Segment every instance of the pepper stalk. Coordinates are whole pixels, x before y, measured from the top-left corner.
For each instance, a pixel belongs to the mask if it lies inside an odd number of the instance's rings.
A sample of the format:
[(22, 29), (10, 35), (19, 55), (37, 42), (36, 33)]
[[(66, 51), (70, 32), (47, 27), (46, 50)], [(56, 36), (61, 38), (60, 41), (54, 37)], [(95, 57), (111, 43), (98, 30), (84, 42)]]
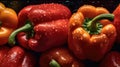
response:
[(101, 14), (97, 16), (91, 20), (91, 19), (84, 20), (86, 21), (83, 23), (83, 28), (90, 34), (99, 34), (101, 30), (102, 26), (103, 27), (101, 23), (97, 22), (103, 19), (107, 19), (111, 21), (114, 19), (114, 15), (112, 14)]
[(51, 67), (61, 67), (59, 63), (53, 59), (52, 59), (49, 64), (50, 66)]
[[(16, 41), (15, 43), (15, 38), (18, 33), (21, 32), (26, 31), (30, 31), (34, 28), (33, 27), (32, 23), (28, 20), (27, 20), (25, 25), (19, 28), (12, 32), (12, 33), (9, 37), (8, 42), (11, 46), (15, 45)], [(33, 31), (32, 30), (32, 32), (33, 32)]]

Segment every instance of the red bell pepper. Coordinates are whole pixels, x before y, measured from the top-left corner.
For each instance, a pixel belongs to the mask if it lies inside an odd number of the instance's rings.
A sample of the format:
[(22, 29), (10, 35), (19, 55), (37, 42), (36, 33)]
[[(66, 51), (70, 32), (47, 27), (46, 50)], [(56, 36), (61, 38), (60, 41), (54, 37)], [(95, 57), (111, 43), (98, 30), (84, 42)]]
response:
[(40, 62), (39, 60), (40, 67), (84, 67), (84, 65), (80, 62), (77, 61), (72, 55), (68, 49), (64, 48), (57, 48), (53, 49), (44, 53), (40, 56)]
[[(13, 32), (9, 38), (9, 44), (15, 44), (15, 39), (14, 39), (17, 34), (18, 34), (17, 39), (20, 45), (21, 45), (26, 48), (39, 52), (41, 52), (49, 49), (55, 47), (63, 45), (67, 42), (68, 32), (68, 24), (69, 20), (68, 19), (70, 18), (71, 14), (70, 10), (65, 6), (60, 4), (55, 4), (52, 3), (48, 4), (34, 5), (28, 6), (26, 7), (21, 10), (18, 15), (19, 23), (20, 24), (18, 24), (20, 28)], [(28, 20), (29, 20), (27, 24), (26, 21)], [(21, 27), (22, 26), (24, 27)]]
[[(74, 54), (77, 58), (84, 60), (84, 59), (88, 59), (94, 61), (98, 61), (102, 59), (104, 55), (105, 54), (111, 49), (115, 40), (116, 36), (116, 29), (114, 25), (107, 20), (112, 20), (114, 19), (114, 15), (113, 14), (109, 14), (109, 11), (106, 9), (102, 7), (95, 7), (91, 5), (83, 5), (85, 6), (81, 6), (76, 13), (74, 13), (70, 19), (69, 27), (68, 40), (68, 44), (69, 48)], [(103, 21), (100, 21), (101, 20)]]
[(100, 67), (120, 67), (120, 53), (115, 51), (111, 51), (113, 52), (108, 53), (105, 57), (100, 64)]
[(116, 29), (117, 32), (116, 43), (120, 43), (120, 12), (119, 14), (120, 10), (120, 3), (113, 12), (113, 13), (115, 17), (113, 24), (115, 25)]
[(6, 46), (2, 46), (1, 48), (0, 46), (0, 67), (36, 67), (37, 62), (36, 61), (36, 57), (31, 53), (27, 51), (26, 51), (22, 48), (18, 46), (13, 46), (15, 47), (10, 48)]

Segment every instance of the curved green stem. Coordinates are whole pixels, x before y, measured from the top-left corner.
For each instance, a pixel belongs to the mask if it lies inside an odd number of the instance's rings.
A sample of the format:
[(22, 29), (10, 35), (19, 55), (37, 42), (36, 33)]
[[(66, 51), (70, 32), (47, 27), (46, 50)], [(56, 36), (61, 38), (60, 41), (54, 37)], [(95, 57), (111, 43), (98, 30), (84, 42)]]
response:
[(102, 24), (97, 21), (99, 21), (105, 19), (107, 19), (111, 21), (114, 19), (114, 15), (112, 14), (101, 14), (97, 16), (91, 20), (86, 22), (87, 23), (83, 25), (86, 31), (87, 31), (91, 34), (99, 34), (102, 27)]
[(60, 64), (58, 62), (53, 59), (52, 59), (49, 64), (50, 66), (51, 67), (60, 67)]
[(9, 37), (8, 42), (11, 46), (14, 45), (15, 45), (16, 41), (15, 43), (15, 38), (16, 36), (19, 32), (31, 30), (33, 28), (31, 22), (30, 21), (26, 21), (28, 22), (23, 26), (19, 28), (12, 32), (10, 36)]
[(103, 19), (107, 19), (111, 21), (114, 19), (114, 15), (112, 14), (101, 14), (97, 16), (90, 21), (90, 22), (95, 23), (95, 22)]

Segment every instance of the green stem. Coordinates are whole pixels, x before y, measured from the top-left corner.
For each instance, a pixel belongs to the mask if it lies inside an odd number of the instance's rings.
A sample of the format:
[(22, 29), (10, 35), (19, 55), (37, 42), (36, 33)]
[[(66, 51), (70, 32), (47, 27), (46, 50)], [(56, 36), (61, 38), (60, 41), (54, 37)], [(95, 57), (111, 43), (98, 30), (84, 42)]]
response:
[(95, 34), (99, 34), (100, 32), (100, 28), (98, 28), (103, 26), (101, 25), (99, 25), (101, 24), (97, 22), (103, 19), (107, 19), (111, 21), (114, 19), (114, 15), (112, 14), (101, 14), (97, 16), (91, 20), (87, 23), (87, 30), (91, 31), (90, 32), (90, 33)]
[(60, 64), (58, 62), (53, 59), (52, 59), (49, 64), (50, 66), (51, 67), (60, 67)]
[(33, 28), (31, 22), (30, 21), (26, 21), (28, 22), (23, 26), (19, 28), (12, 32), (10, 36), (9, 37), (8, 42), (11, 46), (14, 45), (15, 45), (16, 41), (15, 43), (15, 38), (18, 33), (21, 32), (31, 30)]
[(101, 14), (97, 16), (90, 21), (93, 23), (100, 20), (105, 19), (107, 19), (111, 21), (114, 19), (114, 15), (112, 14)]

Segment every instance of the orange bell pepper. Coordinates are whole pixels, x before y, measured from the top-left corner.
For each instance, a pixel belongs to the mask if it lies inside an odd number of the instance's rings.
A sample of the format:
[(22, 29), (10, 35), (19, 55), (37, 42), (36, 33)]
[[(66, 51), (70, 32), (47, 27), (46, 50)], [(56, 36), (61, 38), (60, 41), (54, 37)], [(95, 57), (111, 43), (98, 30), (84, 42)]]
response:
[(6, 8), (4, 4), (0, 2), (0, 45), (3, 45), (7, 43), (8, 42), (8, 38), (11, 33), (14, 29), (16, 29), (18, 21), (17, 14), (13, 9), (7, 7)]
[(101, 60), (106, 53), (111, 49), (115, 40), (117, 33), (116, 35), (116, 30), (115, 26), (111, 23), (110, 22), (109, 20), (113, 20), (114, 19), (114, 15), (109, 13), (110, 12), (106, 9), (102, 7), (95, 7), (91, 5), (83, 5), (85, 6), (81, 6), (76, 13), (74, 13), (70, 19), (69, 28), (68, 40), (68, 44), (70, 49), (78, 58), (84, 60), (82, 59), (87, 59), (95, 61), (97, 61)]

